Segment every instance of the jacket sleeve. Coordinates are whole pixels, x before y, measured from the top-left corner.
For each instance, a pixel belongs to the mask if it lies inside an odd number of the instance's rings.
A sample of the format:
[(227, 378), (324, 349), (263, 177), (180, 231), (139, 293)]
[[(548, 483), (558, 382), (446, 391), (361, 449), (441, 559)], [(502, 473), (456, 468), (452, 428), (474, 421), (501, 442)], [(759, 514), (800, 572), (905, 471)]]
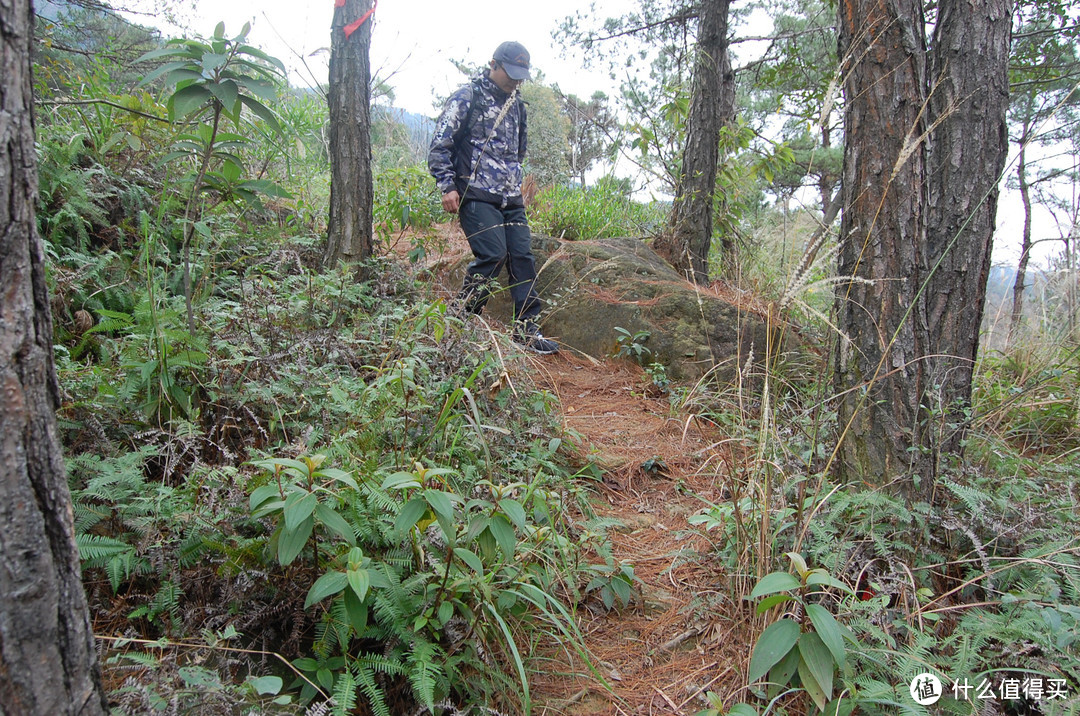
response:
[(519, 143), (519, 153), (518, 160), (523, 165), (525, 160), (527, 151), (527, 106), (523, 101), (520, 106), (521, 112)]
[(455, 179), (456, 173), (454, 165), (454, 138), (466, 120), (471, 100), (471, 93), (468, 85), (457, 90), (448, 100), (438, 120), (428, 153), (428, 165), (430, 174), (434, 177), (440, 192), (444, 194), (456, 189)]

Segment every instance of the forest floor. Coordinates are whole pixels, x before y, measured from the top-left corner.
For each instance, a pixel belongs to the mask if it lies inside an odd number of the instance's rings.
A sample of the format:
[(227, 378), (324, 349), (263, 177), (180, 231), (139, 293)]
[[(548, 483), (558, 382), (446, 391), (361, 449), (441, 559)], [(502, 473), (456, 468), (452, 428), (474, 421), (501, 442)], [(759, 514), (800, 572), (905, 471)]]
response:
[(724, 500), (717, 475), (723, 468), (726, 443), (716, 426), (675, 411), (665, 396), (650, 396), (651, 381), (638, 366), (624, 361), (597, 361), (565, 350), (556, 356), (534, 359), (538, 383), (557, 394), (566, 430), (579, 434), (593, 461), (605, 469), (594, 504), (598, 515), (618, 522), (611, 531), (613, 558), (632, 565), (639, 581), (630, 605), (614, 610), (580, 608), (578, 621), (596, 670), (607, 686), (580, 663), (568, 664), (566, 653), (552, 653), (552, 668), (532, 681), (538, 714), (693, 714), (706, 707), (705, 692), (731, 693), (741, 681), (748, 653), (744, 619), (732, 618), (743, 610), (726, 602), (723, 567), (709, 556), (714, 549), (687, 521), (704, 507)]

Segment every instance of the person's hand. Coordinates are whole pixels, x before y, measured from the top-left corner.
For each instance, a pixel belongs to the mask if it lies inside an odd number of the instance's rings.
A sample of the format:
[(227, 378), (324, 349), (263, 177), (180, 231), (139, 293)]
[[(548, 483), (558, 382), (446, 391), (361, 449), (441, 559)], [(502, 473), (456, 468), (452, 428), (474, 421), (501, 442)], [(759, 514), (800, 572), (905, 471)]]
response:
[(452, 190), (442, 195), (442, 205), (445, 211), (452, 213), (457, 213), (460, 206), (460, 196), (457, 190)]

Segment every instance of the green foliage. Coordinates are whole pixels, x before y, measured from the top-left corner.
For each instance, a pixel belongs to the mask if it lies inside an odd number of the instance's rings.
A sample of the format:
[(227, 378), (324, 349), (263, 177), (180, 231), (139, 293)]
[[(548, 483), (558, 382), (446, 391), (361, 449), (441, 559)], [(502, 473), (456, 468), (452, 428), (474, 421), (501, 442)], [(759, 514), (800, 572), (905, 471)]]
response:
[(617, 335), (615, 358), (629, 358), (640, 364), (652, 352), (645, 344), (651, 335), (651, 331), (639, 330), (633, 333), (621, 327), (615, 325), (614, 329)]
[(591, 565), (587, 571), (595, 574), (585, 587), (586, 594), (597, 590), (606, 609), (614, 609), (616, 598), (623, 608), (629, 606), (636, 578), (632, 564), (617, 563), (609, 557), (605, 565)]
[(526, 155), (525, 172), (533, 175), (538, 185), (545, 186), (565, 183), (570, 177), (566, 148), (569, 144), (571, 121), (563, 111), (557, 91), (545, 85), (541, 76), (521, 86), (521, 95), (528, 104), (528, 151)]
[(761, 579), (749, 595), (750, 599), (761, 598), (756, 611), (761, 614), (782, 605), (799, 604), (806, 617), (801, 624), (785, 616), (771, 623), (760, 635), (754, 648), (747, 679), (752, 683), (768, 676), (768, 698), (774, 698), (793, 683), (799, 685), (810, 697), (819, 710), (832, 713), (837, 710), (833, 701), (835, 673), (845, 667), (847, 652), (845, 641), (852, 637), (841, 627), (827, 607), (817, 601), (810, 601), (811, 596), (822, 595), (829, 599), (827, 589), (834, 588), (842, 592), (851, 591), (821, 568), (809, 569), (801, 555), (793, 552), (787, 554), (797, 574), (772, 572)]
[[(163, 162), (182, 160), (190, 166), (183, 182), (189, 185), (183, 219), (184, 289), (189, 331), (195, 333), (192, 296), (190, 249), (193, 237), (210, 233), (205, 224), (197, 221), (196, 203), (203, 192), (214, 192), (223, 202), (237, 197), (252, 206), (261, 207), (259, 196), (288, 197), (288, 193), (272, 181), (265, 179), (243, 179), (246, 170), (240, 152), (250, 142), (243, 129), (246, 118), (253, 115), (279, 134), (281, 129), (276, 116), (263, 102), (276, 98), (275, 82), (285, 75), (285, 69), (280, 61), (245, 43), (251, 24), (246, 24), (237, 36), (227, 40), (223, 23), (218, 23), (211, 41), (173, 39), (164, 48), (145, 53), (137, 62), (164, 61), (147, 73), (141, 84), (146, 85), (162, 78), (167, 87), (175, 88), (168, 96), (166, 107), (170, 121), (196, 123), (194, 130), (183, 132), (176, 137), (171, 151), (162, 158)], [(236, 131), (231, 134), (223, 131), (222, 118), (230, 120)]]
[(577, 188), (559, 185), (542, 191), (538, 197), (537, 204), (531, 211), (530, 220), (536, 231), (556, 237), (577, 240), (623, 236), (654, 236), (660, 232), (666, 220), (666, 209), (658, 204), (643, 204), (631, 200), (627, 185), (614, 177), (605, 177), (589, 188)]
[[(368, 478), (359, 483), (347, 474), (324, 466), (324, 455), (293, 459), (278, 458), (256, 462), (274, 474), (269, 483), (254, 490), (250, 502), (254, 517), (271, 516), (279, 527), (269, 543), (277, 542), (278, 559), (284, 567), (301, 555), (304, 543), (313, 542), (312, 558), (318, 569), (318, 554), (328, 555), (327, 567), (308, 589), (304, 608), (319, 607), (324, 614), (315, 648), (318, 659), (302, 658), (293, 665), (311, 675), (309, 683), (298, 683), (304, 700), (316, 696), (315, 683), (349, 701), (362, 692), (375, 712), (387, 712), (387, 695), (376, 674), (404, 677), (415, 700), (428, 708), (460, 693), (468, 703), (494, 703), (505, 699), (510, 676), (482, 657), (484, 653), (502, 653), (516, 676), (521, 709), (528, 713), (530, 700), (526, 664), (516, 635), (521, 628), (551, 630), (584, 657), (580, 636), (566, 608), (550, 590), (559, 576), (552, 568), (573, 558), (569, 541), (558, 532), (562, 507), (554, 496), (537, 483), (496, 484), (481, 479), (468, 498), (457, 491), (463, 487), (454, 470), (416, 465), (413, 470), (388, 473), (379, 484)], [(624, 565), (604, 586), (626, 602), (633, 569)], [(319, 537), (312, 529), (317, 519), (327, 528)]]
[(431, 230), (434, 224), (445, 216), (441, 202), (441, 196), (426, 169), (420, 166), (412, 166), (401, 169), (390, 169), (375, 175), (375, 200), (374, 204), (376, 233), (388, 248), (392, 248), (405, 234), (408, 229), (413, 229), (410, 239), (412, 247), (407, 256), (413, 263), (422, 260), (435, 242), (435, 234)]
[(986, 355), (979, 363), (981, 374), (974, 397), (975, 409), (980, 416), (983, 428), (996, 434), (1019, 450), (1055, 450), (1075, 445), (1080, 438), (1079, 426), (1080, 404), (1076, 399), (1080, 386), (1080, 365), (1075, 352), (1050, 353), (1042, 355), (1035, 351), (1029, 352), (1021, 347), (1005, 355)]

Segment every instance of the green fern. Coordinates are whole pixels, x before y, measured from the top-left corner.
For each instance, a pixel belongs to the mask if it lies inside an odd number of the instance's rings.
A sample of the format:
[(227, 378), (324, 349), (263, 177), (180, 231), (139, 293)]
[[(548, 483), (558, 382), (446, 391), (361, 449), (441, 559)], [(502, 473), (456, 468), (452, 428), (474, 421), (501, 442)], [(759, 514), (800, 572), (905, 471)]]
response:
[(434, 645), (417, 635), (407, 656), (407, 663), (409, 668), (408, 677), (415, 698), (423, 705), (432, 711), (437, 697), (435, 691), (441, 672), (437, 664), (441, 659), (440, 650)]
[(357, 683), (352, 674), (352, 670), (347, 668), (338, 674), (335, 683), (333, 694), (333, 706), (332, 715), (337, 716), (346, 716), (353, 713), (357, 700)]

